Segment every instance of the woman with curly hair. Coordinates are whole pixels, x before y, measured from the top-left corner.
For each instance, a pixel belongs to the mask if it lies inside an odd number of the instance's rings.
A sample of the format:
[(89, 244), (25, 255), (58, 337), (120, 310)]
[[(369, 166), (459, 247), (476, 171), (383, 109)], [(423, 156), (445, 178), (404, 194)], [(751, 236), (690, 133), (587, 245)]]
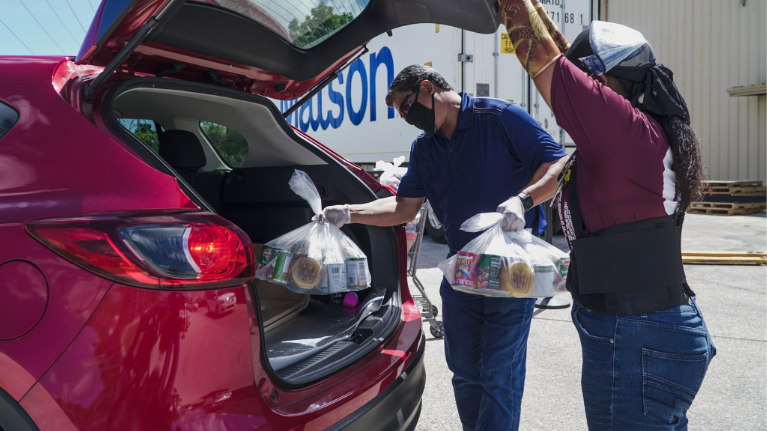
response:
[(571, 264), (567, 282), (574, 301), (572, 319), (581, 339), (583, 363), (581, 383), (589, 430), (686, 430), (688, 411), (716, 351), (685, 276), (681, 256), (681, 231), (686, 207), (701, 194), (704, 175), (699, 143), (693, 131), (685, 102), (674, 83), (672, 71), (655, 61), (655, 52), (640, 32), (618, 24), (596, 21), (576, 38), (571, 47), (536, 0), (500, 0), (503, 19), (517, 55), (562, 128), (574, 139), (577, 149), (560, 176), (561, 188), (557, 195), (560, 219), (571, 250)]

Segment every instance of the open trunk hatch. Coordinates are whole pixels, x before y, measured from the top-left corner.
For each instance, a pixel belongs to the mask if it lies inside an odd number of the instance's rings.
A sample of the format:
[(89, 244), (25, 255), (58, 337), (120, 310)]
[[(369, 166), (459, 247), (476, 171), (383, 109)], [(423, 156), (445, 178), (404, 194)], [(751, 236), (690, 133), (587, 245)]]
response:
[(194, 1), (174, 0), (102, 0), (76, 59), (76, 63), (106, 66), (118, 57), (115, 67), (141, 73), (216, 84), (278, 99), (293, 99), (301, 96), (347, 61), (370, 39), (394, 28), (417, 23), (440, 23), (482, 33), (494, 33), (500, 22), (497, 0), (417, 0), (413, 1), (375, 0), (215, 0)]

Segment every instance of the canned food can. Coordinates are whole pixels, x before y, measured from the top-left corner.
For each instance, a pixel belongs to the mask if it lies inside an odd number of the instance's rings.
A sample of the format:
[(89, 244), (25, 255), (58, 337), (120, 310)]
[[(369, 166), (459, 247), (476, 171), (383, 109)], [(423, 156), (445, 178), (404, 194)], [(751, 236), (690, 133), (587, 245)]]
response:
[(279, 250), (276, 255), (272, 272), (272, 279), (277, 282), (286, 283), (288, 282), (290, 265), (294, 254), (288, 251)]
[(534, 265), (535, 289), (530, 295), (534, 294), (546, 297), (553, 296), (555, 291), (557, 278), (561, 278), (558, 271), (554, 265)]
[(463, 251), (459, 251), (457, 255), (455, 270), (454, 284), (460, 286), (471, 287), (475, 287), (475, 281), (474, 272), (476, 267), (477, 255), (473, 253)]
[(259, 263), (263, 266), (267, 265), (275, 256), (277, 251), (276, 249), (267, 245), (263, 245), (261, 253), (259, 257)]
[(483, 254), (477, 258), (475, 287), (482, 289), (491, 289), (496, 290), (500, 288), (500, 272), (503, 261), (502, 256)]
[(367, 257), (361, 257), (357, 258), (346, 258), (346, 270), (347, 284), (349, 288), (362, 288), (367, 287), (369, 283), (368, 276)]
[(345, 291), (347, 274), (345, 264), (326, 264), (324, 276), (325, 280), (325, 285), (327, 289), (327, 293), (337, 293)]

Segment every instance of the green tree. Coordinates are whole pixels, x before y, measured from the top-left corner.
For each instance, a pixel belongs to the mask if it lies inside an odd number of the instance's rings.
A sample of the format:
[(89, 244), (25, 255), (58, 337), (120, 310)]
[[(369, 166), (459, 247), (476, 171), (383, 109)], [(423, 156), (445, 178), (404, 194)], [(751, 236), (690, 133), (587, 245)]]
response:
[(222, 125), (205, 121), (201, 121), (200, 126), (206, 136), (216, 149), (227, 164), (234, 167), (239, 167), (244, 161), (247, 155), (248, 149), (248, 145), (246, 139), (237, 131)]
[(333, 12), (333, 7), (320, 2), (317, 7), (311, 9), (310, 15), (305, 17), (304, 21), (299, 23), (298, 19), (293, 19), (289, 24), (289, 31), (294, 43), (298, 46), (305, 47), (311, 46), (317, 41), (324, 37), (332, 34), (338, 29), (349, 23), (354, 19), (354, 15), (348, 12), (337, 14)]
[(159, 141), (154, 122), (148, 120), (138, 119), (119, 119), (120, 123), (127, 129), (153, 149), (157, 153), (159, 150)]

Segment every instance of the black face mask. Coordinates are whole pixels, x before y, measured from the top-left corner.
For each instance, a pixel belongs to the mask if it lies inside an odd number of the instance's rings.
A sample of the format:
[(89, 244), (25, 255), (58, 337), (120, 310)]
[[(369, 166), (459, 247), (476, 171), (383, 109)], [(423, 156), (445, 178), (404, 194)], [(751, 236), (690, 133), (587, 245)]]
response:
[(417, 101), (418, 97), (418, 93), (416, 93), (416, 99), (411, 106), (405, 118), (406, 122), (422, 130), (427, 134), (433, 134), (437, 132), (435, 122), (434, 99), (434, 95), (432, 95), (432, 109), (426, 107)]

